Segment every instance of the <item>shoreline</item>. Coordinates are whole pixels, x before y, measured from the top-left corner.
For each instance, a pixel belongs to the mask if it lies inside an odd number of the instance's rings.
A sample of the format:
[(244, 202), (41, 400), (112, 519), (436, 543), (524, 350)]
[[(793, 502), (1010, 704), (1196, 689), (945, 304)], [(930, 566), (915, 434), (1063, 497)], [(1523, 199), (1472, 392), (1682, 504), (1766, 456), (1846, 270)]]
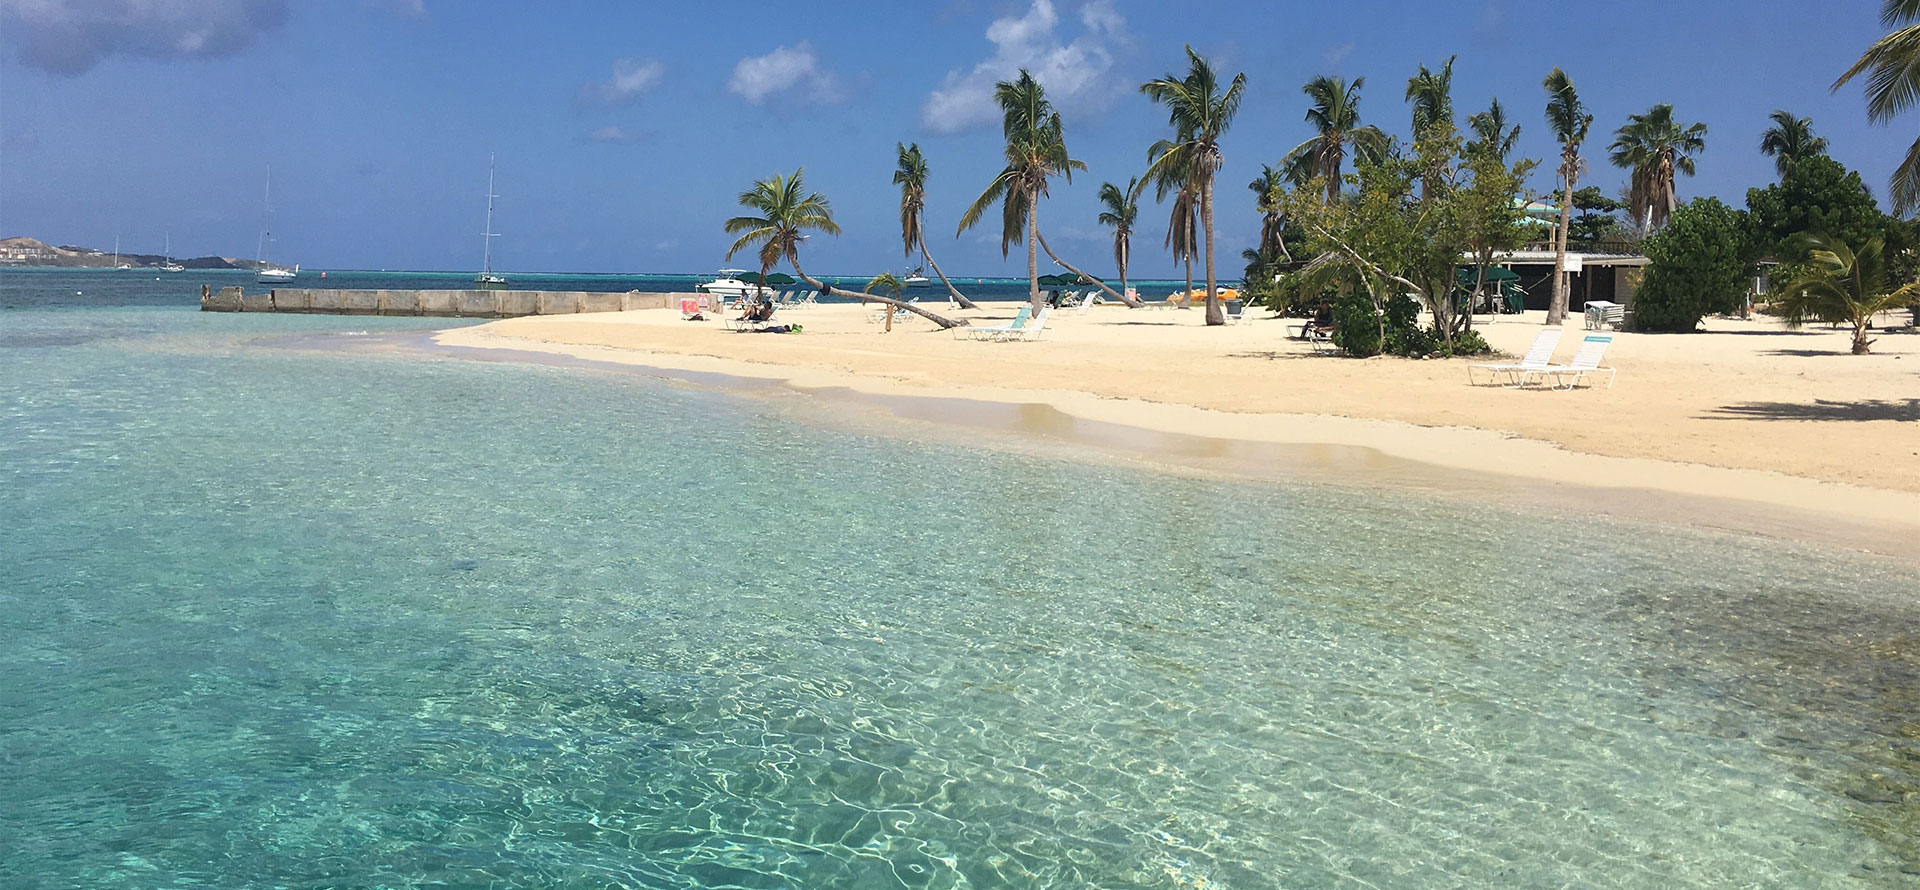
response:
[(1582, 452), (1551, 442), (1483, 428), (1311, 414), (1230, 412), (1184, 404), (1111, 397), (1070, 389), (931, 383), (841, 369), (528, 337), (500, 331), (498, 322), (429, 334), (434, 351), (525, 360), (546, 356), (717, 385), (744, 379), (877, 409), (896, 419), (974, 432), (997, 431), (1119, 453), (1119, 461), (1226, 478), (1364, 486), (1386, 485), (1489, 498), (1502, 504), (1634, 518), (1822, 544), (1920, 562), (1920, 494), (1765, 471)]

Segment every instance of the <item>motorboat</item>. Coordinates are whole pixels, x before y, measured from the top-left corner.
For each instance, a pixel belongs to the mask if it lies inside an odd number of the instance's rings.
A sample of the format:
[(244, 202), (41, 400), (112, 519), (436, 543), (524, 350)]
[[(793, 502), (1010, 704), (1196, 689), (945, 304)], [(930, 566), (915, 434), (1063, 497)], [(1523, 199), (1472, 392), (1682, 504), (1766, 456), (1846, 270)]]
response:
[(728, 301), (737, 300), (756, 293), (764, 295), (768, 290), (743, 277), (753, 274), (748, 269), (719, 269), (716, 279), (697, 285), (695, 291), (714, 295)]

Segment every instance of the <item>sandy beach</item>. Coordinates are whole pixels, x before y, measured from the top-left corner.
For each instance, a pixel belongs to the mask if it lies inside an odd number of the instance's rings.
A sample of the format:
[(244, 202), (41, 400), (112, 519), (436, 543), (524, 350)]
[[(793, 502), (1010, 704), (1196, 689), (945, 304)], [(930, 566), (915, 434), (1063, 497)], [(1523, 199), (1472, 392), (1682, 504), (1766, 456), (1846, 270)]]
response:
[[(1617, 382), (1567, 392), (1468, 385), (1468, 360), (1353, 359), (1323, 354), (1288, 336), (1298, 319), (1255, 318), (1224, 328), (1206, 328), (1198, 310), (1097, 307), (1088, 312), (1056, 312), (1052, 336), (1036, 343), (987, 343), (958, 340), (915, 317), (886, 332), (857, 305), (829, 305), (787, 312), (782, 320), (804, 324), (803, 334), (736, 334), (716, 320), (690, 322), (667, 310), (517, 318), (437, 334), (442, 346), (528, 350), (668, 369), (778, 380), (805, 387), (842, 387), (878, 395), (918, 395), (1050, 406), (1072, 417), (1155, 431), (1262, 443), (1344, 445), (1438, 466), (1606, 489), (1665, 492), (1801, 511), (1885, 527), (1889, 541), (1920, 535), (1920, 334), (1906, 328), (1883, 332), (1869, 357), (1847, 355), (1848, 333), (1819, 326), (1791, 332), (1772, 320), (1708, 319), (1706, 333), (1693, 335), (1617, 334), (1605, 362), (1620, 370)], [(1541, 328), (1541, 312), (1481, 327), (1496, 350), (1522, 353)], [(990, 304), (960, 315), (988, 325), (1012, 317), (1016, 304)], [(1585, 331), (1577, 315), (1569, 320), (1555, 361), (1569, 361)]]

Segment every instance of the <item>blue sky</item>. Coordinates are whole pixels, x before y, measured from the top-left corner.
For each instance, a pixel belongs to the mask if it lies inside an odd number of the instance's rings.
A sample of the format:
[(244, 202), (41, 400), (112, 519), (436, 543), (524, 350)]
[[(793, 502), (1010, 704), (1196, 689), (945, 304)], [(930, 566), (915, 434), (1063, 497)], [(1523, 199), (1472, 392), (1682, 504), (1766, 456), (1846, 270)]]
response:
[[(1838, 159), (1862, 171), (1877, 192), (1920, 126), (1920, 113), (1887, 128), (1868, 127), (1857, 87), (1832, 95), (1827, 87), (1881, 31), (1875, 2), (1617, 2), (1553, 17), (1559, 5), (1517, 2), (1284, 4), (1039, 0), (795, 3), (494, 2), (474, 0), (0, 0), (0, 234), (156, 253), (169, 232), (175, 255), (252, 256), (261, 226), (265, 169), (272, 164), (277, 260), (319, 268), (474, 269), (480, 261), (488, 153), (498, 155), (497, 266), (526, 271), (706, 271), (721, 265), (734, 196), (755, 179), (804, 166), (810, 186), (830, 197), (846, 234), (808, 242), (809, 271), (851, 275), (902, 267), (892, 172), (895, 141), (919, 142), (931, 161), (928, 224), (936, 257), (954, 275), (1024, 275), (1024, 255), (1003, 260), (989, 227), (950, 238), (960, 213), (1001, 166), (990, 84), (1026, 64), (1040, 75), (1066, 116), (1070, 151), (1091, 169), (1056, 188), (1040, 212), (1050, 242), (1093, 272), (1111, 269), (1111, 242), (1095, 222), (1098, 184), (1139, 174), (1147, 145), (1165, 134), (1165, 116), (1136, 92), (1139, 82), (1183, 66), (1183, 42), (1250, 80), (1246, 101), (1226, 141), (1217, 215), (1222, 267), (1232, 276), (1259, 226), (1245, 182), (1308, 135), (1300, 86), (1313, 75), (1365, 76), (1362, 117), (1395, 133), (1407, 130), (1404, 83), (1416, 66), (1456, 55), (1455, 100), (1462, 117), (1498, 95), (1522, 128), (1521, 153), (1552, 157), (1540, 80), (1554, 64), (1566, 68), (1597, 117), (1588, 182), (1616, 191), (1625, 178), (1601, 153), (1625, 115), (1668, 101), (1682, 120), (1708, 123), (1708, 147), (1681, 197), (1713, 193), (1736, 203), (1774, 176), (1756, 143), (1775, 107), (1810, 116)], [(1161, 208), (1145, 207), (1134, 277), (1171, 277)]]

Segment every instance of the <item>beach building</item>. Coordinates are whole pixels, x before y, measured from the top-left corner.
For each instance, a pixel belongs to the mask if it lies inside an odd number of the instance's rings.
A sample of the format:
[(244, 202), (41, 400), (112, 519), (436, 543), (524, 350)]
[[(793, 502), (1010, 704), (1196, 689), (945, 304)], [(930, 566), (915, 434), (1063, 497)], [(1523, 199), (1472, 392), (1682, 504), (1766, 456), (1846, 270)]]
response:
[[(1580, 313), (1588, 300), (1600, 300), (1625, 305), (1630, 304), (1648, 259), (1625, 240), (1606, 239), (1594, 244), (1570, 244), (1566, 259), (1566, 270), (1570, 273), (1569, 312)], [(1556, 254), (1554, 246), (1559, 226), (1559, 208), (1557, 204), (1536, 200), (1516, 199), (1525, 214), (1522, 223), (1530, 229), (1529, 242), (1519, 249), (1495, 253), (1494, 264), (1511, 269), (1519, 276), (1517, 284), (1524, 295), (1525, 309), (1545, 310), (1551, 301)]]

